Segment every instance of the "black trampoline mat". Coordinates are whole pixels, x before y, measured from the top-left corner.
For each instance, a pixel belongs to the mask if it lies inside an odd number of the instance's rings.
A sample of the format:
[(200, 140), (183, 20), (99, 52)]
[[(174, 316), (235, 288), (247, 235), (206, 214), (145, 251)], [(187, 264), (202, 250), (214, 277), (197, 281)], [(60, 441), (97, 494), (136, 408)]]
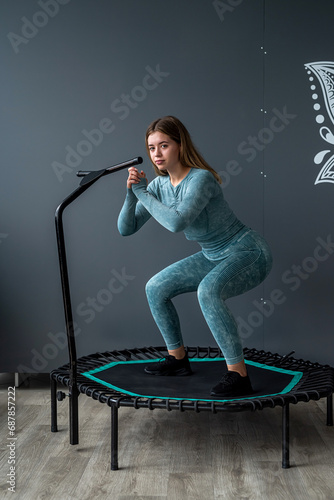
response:
[(291, 391), (303, 376), (302, 372), (289, 370), (270, 366), (249, 360), (245, 360), (254, 392), (252, 395), (242, 397), (224, 399), (210, 396), (210, 389), (217, 384), (227, 369), (224, 358), (192, 358), (190, 361), (193, 372), (192, 376), (157, 376), (146, 374), (143, 369), (148, 363), (160, 361), (159, 359), (132, 361), (117, 361), (81, 374), (86, 377), (116, 391), (129, 396), (164, 399), (200, 401), (233, 401), (285, 394)]

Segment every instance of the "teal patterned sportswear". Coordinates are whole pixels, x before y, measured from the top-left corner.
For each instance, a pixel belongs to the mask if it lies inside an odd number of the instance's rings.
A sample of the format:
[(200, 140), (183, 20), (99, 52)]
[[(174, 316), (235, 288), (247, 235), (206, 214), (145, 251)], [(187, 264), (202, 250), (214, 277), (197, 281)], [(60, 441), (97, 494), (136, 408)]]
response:
[(171, 184), (169, 176), (158, 176), (148, 186), (145, 178), (127, 190), (126, 198), (118, 218), (118, 228), (121, 235), (126, 236), (134, 234), (152, 217), (171, 232), (183, 231), (187, 239), (197, 241), (201, 247), (201, 251), (169, 266), (151, 278), (146, 286), (147, 297), (152, 314), (169, 350), (175, 349), (183, 345), (183, 341), (178, 314), (172, 302), (172, 298), (183, 293), (197, 291), (198, 299), (203, 314), (208, 325), (228, 364), (235, 364), (243, 359), (242, 345), (235, 319), (226, 304), (226, 299), (243, 293), (259, 285), (269, 273), (272, 265), (272, 258), (270, 250), (264, 239), (256, 232), (245, 226), (235, 215), (224, 198), (223, 193), (213, 174), (206, 170), (192, 168), (186, 177), (175, 187)]

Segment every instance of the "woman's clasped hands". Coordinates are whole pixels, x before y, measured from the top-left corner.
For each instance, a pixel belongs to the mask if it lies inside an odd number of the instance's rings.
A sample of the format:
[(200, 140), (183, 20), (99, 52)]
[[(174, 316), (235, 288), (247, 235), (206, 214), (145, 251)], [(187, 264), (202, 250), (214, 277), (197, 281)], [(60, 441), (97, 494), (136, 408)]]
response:
[(140, 173), (135, 167), (130, 167), (128, 170), (129, 173), (127, 181), (127, 188), (130, 190), (133, 184), (138, 184), (141, 180), (142, 179), (146, 179), (146, 176), (143, 170), (142, 169)]

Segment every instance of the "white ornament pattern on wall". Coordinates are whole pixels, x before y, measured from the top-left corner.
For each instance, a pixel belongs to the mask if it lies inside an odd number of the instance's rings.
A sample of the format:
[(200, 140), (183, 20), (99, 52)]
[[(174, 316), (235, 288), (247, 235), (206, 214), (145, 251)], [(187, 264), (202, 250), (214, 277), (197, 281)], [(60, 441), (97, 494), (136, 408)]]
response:
[[(304, 64), (309, 76), (309, 80), (311, 84), (312, 98), (314, 101), (313, 109), (317, 112), (315, 119), (318, 125), (320, 125), (319, 132), (322, 139), (332, 146), (334, 145), (334, 135), (332, 131), (326, 124), (327, 122), (334, 130), (334, 62), (325, 61)], [(321, 150), (314, 156), (314, 163), (320, 165), (328, 155), (331, 155), (324, 163), (315, 181), (315, 184), (327, 182), (334, 183), (334, 159), (333, 148)]]

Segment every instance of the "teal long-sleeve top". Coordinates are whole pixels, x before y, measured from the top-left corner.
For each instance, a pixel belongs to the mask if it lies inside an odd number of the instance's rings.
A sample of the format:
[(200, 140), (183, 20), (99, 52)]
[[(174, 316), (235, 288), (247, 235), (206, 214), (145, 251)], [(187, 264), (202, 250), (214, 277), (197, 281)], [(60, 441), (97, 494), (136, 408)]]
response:
[(176, 232), (183, 231), (187, 239), (198, 242), (205, 256), (211, 260), (219, 260), (222, 253), (237, 234), (248, 228), (239, 220), (229, 206), (223, 195), (222, 189), (211, 172), (202, 169), (192, 168), (184, 179), (175, 187), (171, 184), (169, 176), (159, 176), (147, 185), (146, 179), (142, 179), (138, 184), (133, 184), (131, 189), (127, 189), (127, 194), (122, 208), (118, 218), (118, 229), (121, 235), (126, 236), (134, 234), (152, 217), (169, 231)]

